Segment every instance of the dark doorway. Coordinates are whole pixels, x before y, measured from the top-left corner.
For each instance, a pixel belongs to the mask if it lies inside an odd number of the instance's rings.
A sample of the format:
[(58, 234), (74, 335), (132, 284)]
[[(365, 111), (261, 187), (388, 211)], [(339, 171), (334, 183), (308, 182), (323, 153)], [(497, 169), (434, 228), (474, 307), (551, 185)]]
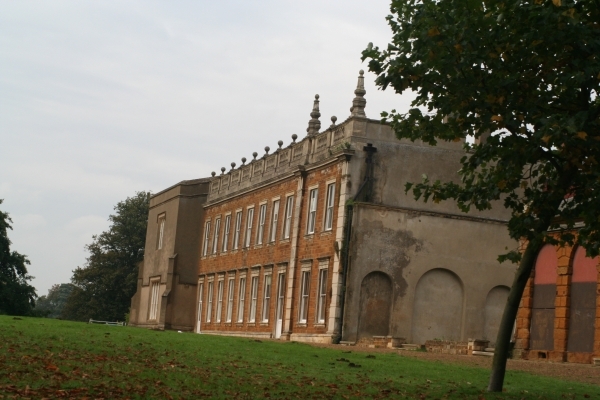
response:
[(586, 257), (584, 247), (578, 247), (573, 258), (573, 271), (571, 287), (571, 295), (569, 327), (567, 351), (572, 352), (593, 352), (594, 342), (594, 323), (596, 319), (596, 309), (597, 271), (598, 258), (593, 258)]
[(364, 278), (361, 285), (360, 300), (360, 308), (358, 338), (378, 336), (389, 336), (389, 328), (392, 299), (392, 284), (389, 276), (381, 272), (372, 272)]

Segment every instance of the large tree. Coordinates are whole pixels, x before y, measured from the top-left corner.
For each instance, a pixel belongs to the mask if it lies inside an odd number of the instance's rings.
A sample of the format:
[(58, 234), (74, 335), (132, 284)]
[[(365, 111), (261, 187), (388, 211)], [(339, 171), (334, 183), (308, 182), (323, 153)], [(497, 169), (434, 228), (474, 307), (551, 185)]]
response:
[(369, 69), (377, 75), (376, 84), (384, 89), (390, 85), (398, 94), (410, 89), (417, 94), (409, 113), (390, 112), (382, 115), (392, 126), (398, 137), (419, 140), (434, 145), (439, 141), (460, 141), (470, 136), (475, 138), (475, 143), (465, 145), (466, 154), (461, 161), (460, 182), (432, 182), (425, 178), (421, 183), (408, 184), (406, 189), (426, 201), (454, 200), (463, 211), (488, 209), (500, 202), (511, 212), (508, 228), (511, 238), (525, 242), (525, 251), (511, 251), (499, 257), (500, 261), (509, 260), (517, 262), (518, 266), (499, 330), (488, 391), (502, 391), (511, 332), (523, 290), (530, 275), (538, 252), (544, 244), (573, 244), (575, 223), (581, 222), (584, 226), (577, 231), (577, 242), (585, 247), (589, 256), (597, 256), (600, 249), (600, 116), (600, 2), (592, 0), (394, 0), (387, 20), (393, 32), (392, 42), (383, 50), (371, 45), (363, 52), (363, 60), (369, 59)]
[(62, 314), (63, 318), (84, 321), (90, 319), (118, 321), (124, 319), (130, 305), (131, 299), (136, 290), (138, 271), (138, 265), (143, 259), (149, 204), (150, 192), (139, 192), (134, 196), (126, 199), (115, 206), (116, 213), (108, 218), (111, 223), (109, 230), (93, 237), (93, 242), (85, 247), (89, 253), (86, 264), (83, 268), (78, 267), (73, 272), (72, 282), (74, 287)]
[[(26, 265), (31, 264), (26, 256), (10, 249), (11, 242), (8, 237), (8, 230), (12, 228), (10, 224), (12, 221), (7, 213), (0, 211), (0, 314), (19, 315), (25, 315), (30, 314), (35, 304), (36, 293), (35, 288), (28, 283), (32, 278), (28, 273)], [(4, 199), (0, 199), (1, 205)]]

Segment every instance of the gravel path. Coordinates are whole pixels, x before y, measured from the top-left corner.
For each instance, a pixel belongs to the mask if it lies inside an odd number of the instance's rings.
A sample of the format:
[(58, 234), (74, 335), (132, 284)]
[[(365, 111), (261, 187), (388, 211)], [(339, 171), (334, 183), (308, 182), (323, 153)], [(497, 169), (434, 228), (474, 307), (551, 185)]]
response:
[[(508, 359), (507, 370), (513, 370), (524, 371), (532, 374), (555, 378), (592, 384), (600, 386), (600, 367), (589, 364), (561, 363), (542, 361), (514, 360)], [(319, 344), (311, 344), (317, 347), (322, 347), (338, 349), (345, 351), (376, 353), (394, 352), (404, 356), (426, 360), (482, 367), (485, 368), (491, 368), (492, 357), (455, 355), (393, 349), (375, 348), (371, 348), (356, 346), (325, 345)]]

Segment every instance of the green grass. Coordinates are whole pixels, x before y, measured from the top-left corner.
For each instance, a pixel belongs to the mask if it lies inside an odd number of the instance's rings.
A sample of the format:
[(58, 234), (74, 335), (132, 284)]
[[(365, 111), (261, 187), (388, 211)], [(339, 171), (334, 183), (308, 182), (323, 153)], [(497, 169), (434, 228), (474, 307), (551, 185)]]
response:
[(348, 348), (332, 349), (317, 348), (304, 344), (178, 333), (173, 331), (159, 332), (127, 327), (113, 327), (44, 319), (0, 316), (0, 398), (24, 397), (117, 398), (302, 398), (402, 398), (439, 399), (444, 398), (529, 399), (600, 398), (600, 387), (551, 379), (520, 372), (508, 372), (504, 394), (487, 394), (485, 390), (489, 373), (486, 369), (418, 360), (393, 353), (377, 354), (350, 352)]

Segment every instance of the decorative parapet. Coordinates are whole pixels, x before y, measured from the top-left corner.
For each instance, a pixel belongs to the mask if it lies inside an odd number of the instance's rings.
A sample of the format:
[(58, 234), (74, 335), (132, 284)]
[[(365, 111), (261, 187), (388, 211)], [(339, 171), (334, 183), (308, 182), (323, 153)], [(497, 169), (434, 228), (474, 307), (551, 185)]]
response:
[(335, 157), (345, 150), (351, 149), (349, 144), (352, 129), (350, 119), (339, 125), (333, 125), (326, 130), (306, 137), (298, 142), (293, 142), (285, 148), (280, 148), (271, 154), (266, 153), (259, 159), (255, 158), (246, 165), (244, 157), (242, 165), (237, 168), (233, 167), (230, 171), (217, 176), (213, 176), (210, 187), (210, 192), (208, 198), (209, 203), (216, 201), (249, 188), (263, 184), (271, 180), (285, 177), (294, 173), (301, 166), (305, 166), (321, 162), (329, 158)]

